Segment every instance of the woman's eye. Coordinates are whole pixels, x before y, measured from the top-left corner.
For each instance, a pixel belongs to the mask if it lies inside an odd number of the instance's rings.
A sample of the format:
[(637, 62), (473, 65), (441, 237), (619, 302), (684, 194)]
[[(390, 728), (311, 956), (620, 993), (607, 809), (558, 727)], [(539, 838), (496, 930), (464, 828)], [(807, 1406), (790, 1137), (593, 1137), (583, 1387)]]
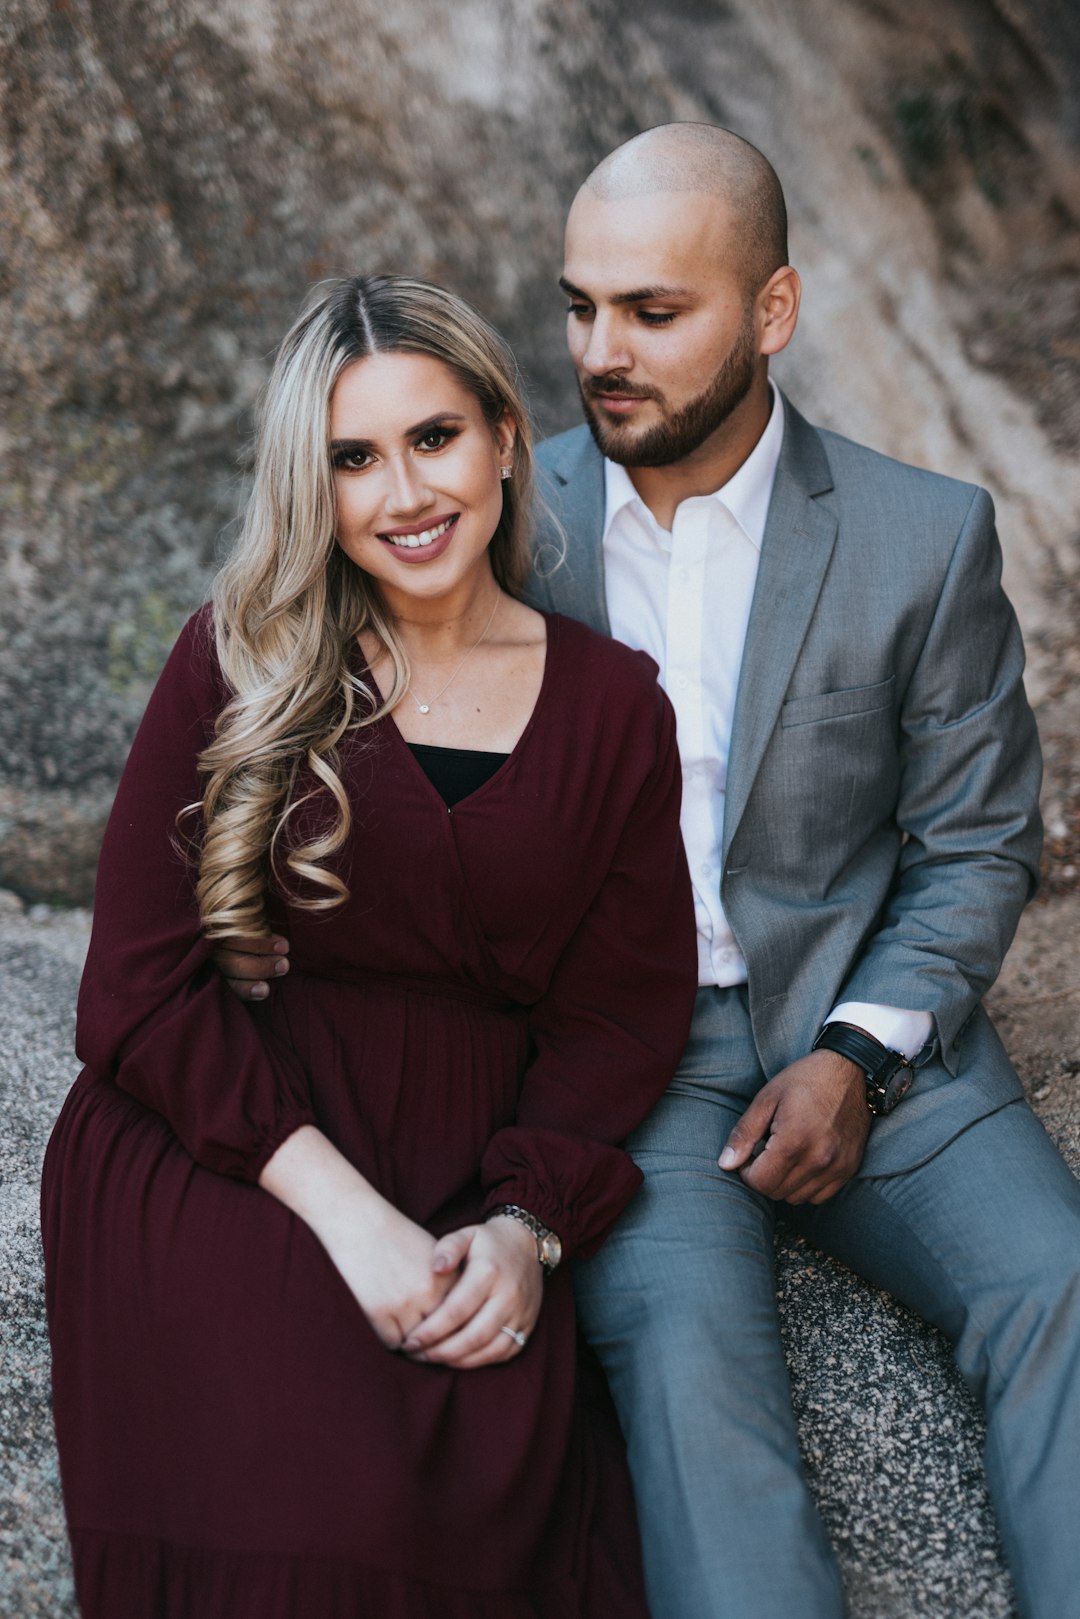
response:
[(442, 448), (457, 436), (456, 431), (445, 427), (435, 427), (427, 430), (417, 441), (419, 448), (426, 450), (438, 450)]
[(371, 457), (368, 452), (360, 450), (353, 451), (339, 450), (332, 455), (332, 464), (335, 470), (362, 471), (371, 463)]

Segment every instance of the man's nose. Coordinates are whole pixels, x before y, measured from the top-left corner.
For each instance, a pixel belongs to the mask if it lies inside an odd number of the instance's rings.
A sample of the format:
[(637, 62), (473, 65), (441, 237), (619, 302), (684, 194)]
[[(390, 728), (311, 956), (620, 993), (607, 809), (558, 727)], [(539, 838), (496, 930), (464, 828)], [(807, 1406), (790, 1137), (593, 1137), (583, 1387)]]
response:
[(598, 311), (590, 324), (589, 335), (582, 357), (583, 368), (591, 376), (601, 376), (609, 373), (629, 370), (632, 364), (632, 358), (627, 351), (622, 323), (607, 315)]

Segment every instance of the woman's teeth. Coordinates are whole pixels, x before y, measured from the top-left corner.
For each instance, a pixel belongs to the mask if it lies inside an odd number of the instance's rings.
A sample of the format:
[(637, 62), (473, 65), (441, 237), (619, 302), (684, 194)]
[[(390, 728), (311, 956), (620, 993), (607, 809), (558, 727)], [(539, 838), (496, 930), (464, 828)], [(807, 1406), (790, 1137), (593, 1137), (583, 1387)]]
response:
[(440, 537), (450, 528), (456, 519), (451, 518), (430, 529), (414, 534), (388, 535), (383, 536), (390, 544), (412, 548), (427, 546)]

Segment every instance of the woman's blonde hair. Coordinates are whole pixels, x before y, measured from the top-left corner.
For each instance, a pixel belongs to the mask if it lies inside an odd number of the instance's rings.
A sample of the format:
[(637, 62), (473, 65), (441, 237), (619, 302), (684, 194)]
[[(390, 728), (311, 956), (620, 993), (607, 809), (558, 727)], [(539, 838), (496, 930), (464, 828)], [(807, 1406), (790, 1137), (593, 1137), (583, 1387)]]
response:
[[(533, 467), (530, 425), (513, 356), (498, 334), (465, 301), (434, 285), (398, 276), (344, 278), (325, 287), (284, 338), (264, 392), (256, 444), (254, 483), (238, 542), (214, 583), (213, 606), (218, 659), (232, 696), (217, 720), (215, 739), (199, 757), (204, 786), (197, 897), (204, 929), (211, 939), (267, 933), (266, 900), (272, 884), (309, 911), (330, 910), (347, 899), (346, 882), (326, 864), (343, 849), (351, 828), (350, 808), (340, 773), (339, 746), (347, 734), (378, 719), (401, 699), (408, 683), (408, 660), (375, 584), (336, 545), (335, 489), (329, 449), (330, 400), (343, 368), (373, 353), (405, 352), (429, 355), (445, 363), (476, 398), (492, 431), (507, 416), (516, 430), (513, 480), (503, 484), (503, 510), (489, 550), (494, 576), (503, 590), (519, 595), (528, 574)], [(394, 681), (383, 705), (350, 665), (359, 631), (371, 631), (392, 659)]]

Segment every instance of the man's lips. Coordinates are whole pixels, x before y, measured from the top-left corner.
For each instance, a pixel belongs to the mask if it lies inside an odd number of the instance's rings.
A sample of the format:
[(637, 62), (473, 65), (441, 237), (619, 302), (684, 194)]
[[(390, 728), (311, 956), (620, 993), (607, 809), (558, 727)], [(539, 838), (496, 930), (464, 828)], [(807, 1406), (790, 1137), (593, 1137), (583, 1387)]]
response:
[(622, 415), (631, 414), (654, 396), (648, 392), (637, 392), (623, 388), (613, 388), (594, 385), (585, 390), (589, 401), (595, 403), (608, 412)]
[(632, 396), (620, 394), (607, 394), (598, 393), (590, 395), (591, 399), (609, 413), (620, 414), (631, 414), (647, 401), (648, 396)]
[(417, 523), (379, 532), (378, 537), (401, 561), (428, 561), (444, 552), (452, 540), (460, 513), (451, 513)]

